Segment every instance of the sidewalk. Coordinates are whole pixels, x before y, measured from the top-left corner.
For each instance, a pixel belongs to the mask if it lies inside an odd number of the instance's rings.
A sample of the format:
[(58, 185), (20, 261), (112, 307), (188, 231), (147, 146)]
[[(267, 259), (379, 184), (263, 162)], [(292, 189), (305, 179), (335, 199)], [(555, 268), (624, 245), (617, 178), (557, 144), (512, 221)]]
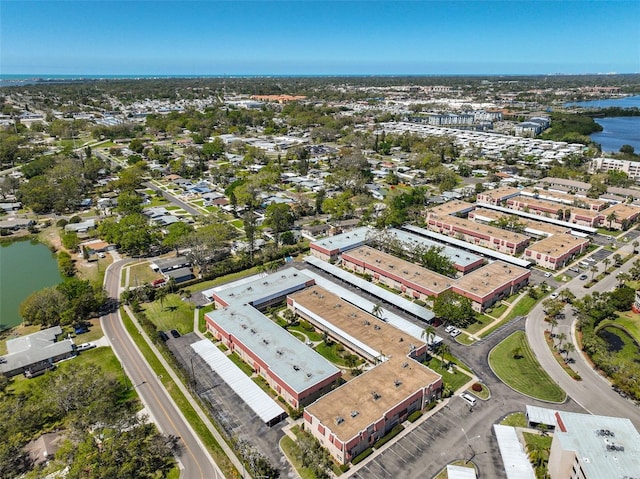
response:
[[(171, 378), (177, 386), (181, 393), (188, 399), (192, 398), (191, 394), (184, 385), (142, 328), (133, 313), (127, 305), (123, 305), (125, 310), (131, 319), (134, 325), (154, 354), (158, 360), (169, 374)], [(239, 472), (243, 470), (243, 465), (218, 431), (205, 413), (196, 401), (190, 400), (190, 403), (200, 419), (209, 430), (224, 452)], [(193, 429), (192, 425), (183, 416), (183, 420)], [(200, 437), (194, 431), (194, 435), (199, 442), (201, 442)], [(246, 478), (252, 477), (246, 472)], [(182, 416), (182, 411), (178, 409)]]

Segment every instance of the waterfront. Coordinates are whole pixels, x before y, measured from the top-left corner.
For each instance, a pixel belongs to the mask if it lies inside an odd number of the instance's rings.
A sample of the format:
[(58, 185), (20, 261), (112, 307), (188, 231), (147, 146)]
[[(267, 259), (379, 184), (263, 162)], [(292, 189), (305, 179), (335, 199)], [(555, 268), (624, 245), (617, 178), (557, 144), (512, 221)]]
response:
[(636, 152), (640, 152), (640, 116), (633, 117), (622, 117), (600, 118), (594, 120), (603, 127), (603, 131), (594, 133), (590, 135), (591, 139), (601, 145), (602, 151), (607, 152), (618, 152), (621, 146), (627, 144), (633, 146)]
[(19, 304), (32, 293), (41, 289), (58, 284), (62, 279), (58, 269), (56, 259), (47, 246), (38, 242), (26, 241), (18, 241), (0, 245), (0, 331), (20, 324), (22, 320), (19, 314)]
[[(640, 152), (640, 116), (628, 116), (624, 117), (617, 117), (595, 118), (595, 121), (603, 127), (603, 131), (591, 134), (590, 138), (601, 145), (602, 151), (607, 152), (618, 152), (621, 146), (627, 144), (633, 146), (636, 152)], [(620, 98), (606, 99), (567, 103), (565, 106), (577, 106), (585, 108), (606, 108), (610, 107), (629, 108), (640, 108), (640, 95)]]

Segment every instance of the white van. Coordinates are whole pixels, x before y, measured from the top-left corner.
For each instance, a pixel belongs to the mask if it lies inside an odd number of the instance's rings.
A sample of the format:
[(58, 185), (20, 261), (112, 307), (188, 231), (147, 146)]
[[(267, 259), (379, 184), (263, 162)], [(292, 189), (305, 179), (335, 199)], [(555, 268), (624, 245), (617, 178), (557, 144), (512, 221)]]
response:
[(461, 393), (460, 396), (463, 400), (467, 402), (470, 406), (475, 406), (477, 401), (477, 399), (471, 395), (467, 393)]

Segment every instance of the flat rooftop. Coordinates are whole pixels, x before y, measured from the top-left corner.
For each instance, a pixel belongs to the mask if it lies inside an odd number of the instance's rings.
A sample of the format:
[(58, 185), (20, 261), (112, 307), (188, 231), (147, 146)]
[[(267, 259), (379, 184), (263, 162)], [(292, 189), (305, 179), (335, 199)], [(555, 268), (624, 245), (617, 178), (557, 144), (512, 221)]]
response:
[(588, 244), (590, 240), (583, 238), (578, 238), (568, 234), (561, 234), (555, 235), (543, 239), (526, 248), (535, 252), (557, 257), (567, 253), (572, 249), (582, 244)]
[(437, 294), (442, 292), (449, 288), (455, 280), (422, 267), (367, 246), (362, 246), (348, 252), (348, 256), (360, 261), (364, 262), (368, 265), (394, 275), (401, 277), (408, 282), (416, 284)]
[(476, 218), (485, 221), (496, 221), (504, 217), (515, 216), (519, 222), (525, 226), (525, 233), (528, 229), (532, 233), (542, 233), (551, 235), (556, 234), (563, 234), (570, 231), (569, 227), (558, 226), (548, 223), (519, 216), (514, 214), (510, 214), (480, 207), (473, 211)]
[(558, 439), (564, 450), (574, 450), (578, 459), (587, 477), (618, 479), (638, 477), (640, 469), (640, 435), (629, 419), (564, 412), (558, 412), (556, 417), (560, 419), (554, 433), (554, 441)]
[(206, 314), (208, 318), (233, 336), (268, 365), (270, 370), (298, 393), (303, 392), (314, 385), (327, 379), (338, 373), (339, 369), (313, 350), (251, 306), (245, 303), (210, 312)]
[(523, 268), (500, 261), (495, 261), (460, 278), (456, 282), (455, 287), (476, 296), (484, 297), (489, 295), (506, 284), (510, 283), (530, 274), (528, 269)]
[(445, 224), (456, 227), (473, 236), (477, 233), (483, 235), (493, 238), (503, 239), (516, 244), (529, 241), (529, 237), (522, 234), (508, 231), (488, 225), (484, 225), (470, 220), (452, 216), (446, 217), (438, 217), (437, 220)]
[(260, 304), (264, 300), (277, 297), (302, 288), (312, 279), (305, 275), (301, 272), (294, 268), (287, 268), (277, 272), (261, 277), (247, 283), (241, 282), (235, 286), (213, 292), (215, 296), (229, 305), (236, 303)]
[(414, 360), (407, 357), (412, 345), (416, 347), (425, 345), (400, 330), (343, 300), (338, 296), (322, 288), (316, 286), (290, 295), (294, 301), (333, 325), (338, 329), (346, 332), (371, 348), (382, 353), (387, 360), (326, 395), (306, 408), (308, 412), (315, 416), (335, 434), (341, 441), (346, 442), (384, 415), (384, 413), (417, 391), (440, 380), (441, 376)]
[(315, 246), (330, 251), (337, 251), (341, 252), (362, 244), (366, 241), (367, 234), (373, 229), (369, 227), (360, 227), (348, 232), (328, 237), (311, 243), (312, 248)]
[(450, 215), (461, 212), (467, 212), (472, 210), (475, 208), (475, 204), (470, 203), (458, 200), (453, 200), (430, 208), (426, 213), (430, 216), (434, 215), (443, 216)]
[(456, 265), (464, 268), (483, 260), (483, 257), (442, 243), (437, 242), (421, 236), (398, 229), (392, 228), (394, 229), (387, 230), (399, 240), (409, 245), (419, 244), (428, 247), (432, 247), (441, 248), (441, 253)]
[(596, 211), (569, 205), (562, 205), (551, 201), (547, 201), (530, 197), (520, 196), (512, 200), (517, 201), (531, 208), (538, 208), (549, 212), (553, 214), (560, 209), (564, 210), (569, 209), (572, 213), (591, 218), (595, 218), (603, 213)]
[(497, 200), (501, 200), (506, 197), (510, 197), (511, 196), (520, 194), (521, 190), (519, 188), (511, 187), (501, 187), (492, 190), (488, 190), (481, 193), (483, 195)]
[(640, 208), (631, 204), (619, 203), (599, 212), (605, 217), (605, 225), (608, 225), (608, 221), (606, 221), (606, 216), (612, 213), (616, 214), (618, 222), (631, 217), (636, 214), (640, 213)]

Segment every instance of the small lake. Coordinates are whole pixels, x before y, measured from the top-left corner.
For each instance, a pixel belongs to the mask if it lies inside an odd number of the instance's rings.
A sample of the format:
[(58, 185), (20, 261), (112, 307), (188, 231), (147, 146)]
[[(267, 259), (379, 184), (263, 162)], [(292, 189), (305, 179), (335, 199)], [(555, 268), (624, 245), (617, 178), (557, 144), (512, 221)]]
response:
[(19, 307), (22, 301), (35, 291), (58, 284), (62, 281), (57, 265), (56, 257), (51, 252), (48, 247), (41, 243), (29, 241), (16, 241), (14, 242), (0, 244), (0, 330), (16, 326), (22, 322), (19, 312)]

